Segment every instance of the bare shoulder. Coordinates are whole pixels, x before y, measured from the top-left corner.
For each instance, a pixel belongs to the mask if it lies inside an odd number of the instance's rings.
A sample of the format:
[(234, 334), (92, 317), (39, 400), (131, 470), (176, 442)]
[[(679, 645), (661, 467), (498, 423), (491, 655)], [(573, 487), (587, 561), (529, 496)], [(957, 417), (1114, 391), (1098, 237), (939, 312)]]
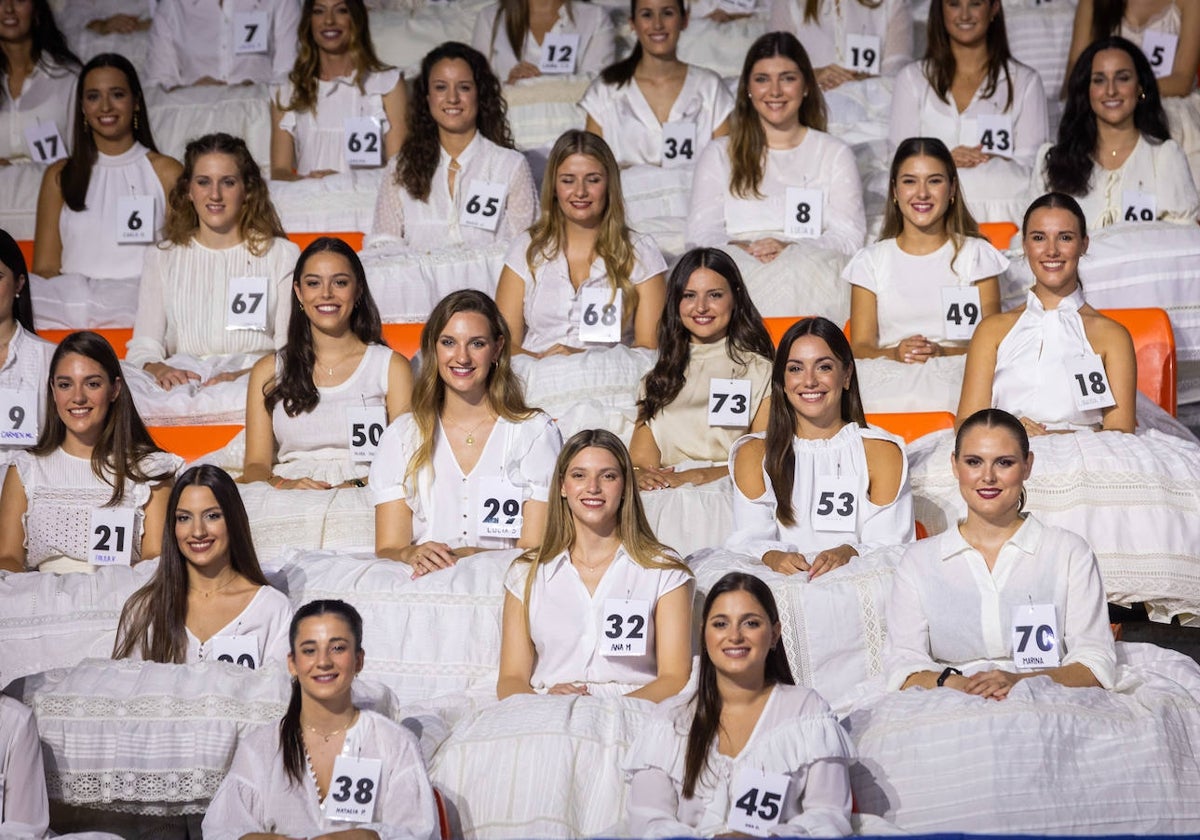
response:
[(168, 183), (172, 183), (179, 178), (183, 171), (182, 164), (173, 157), (156, 152), (148, 152), (148, 158), (154, 171), (161, 181)]
[(1080, 310), (1080, 314), (1088, 340), (1098, 350), (1103, 349), (1116, 349), (1133, 346), (1132, 336), (1124, 325), (1108, 316), (1101, 313), (1089, 305)]
[(737, 486), (747, 498), (757, 498), (765, 492), (766, 486), (763, 476), (763, 465), (766, 450), (764, 437), (752, 436), (742, 441), (735, 452), (733, 465), (734, 479)]

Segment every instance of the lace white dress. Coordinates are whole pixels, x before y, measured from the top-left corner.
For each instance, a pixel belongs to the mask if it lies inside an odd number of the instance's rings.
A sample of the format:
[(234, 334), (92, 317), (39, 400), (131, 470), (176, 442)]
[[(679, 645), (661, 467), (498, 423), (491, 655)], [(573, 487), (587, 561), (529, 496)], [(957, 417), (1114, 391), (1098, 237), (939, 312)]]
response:
[[(998, 346), (991, 405), (1072, 433), (1035, 436), (1030, 441), (1035, 458), (1031, 479), (1027, 481), (1028, 507), (1046, 523), (1079, 533), (1096, 551), (1109, 601), (1121, 604), (1145, 602), (1151, 615), (1161, 621), (1178, 614), (1184, 621), (1200, 615), (1200, 446), (1195, 441), (1141, 428), (1137, 434), (1094, 430), (1102, 420), (1102, 409), (1078, 409), (1074, 397), (1079, 387), (1067, 363), (1093, 355), (1078, 310), (1085, 302), (1080, 290), (1048, 312), (1030, 291), (1025, 310)], [(949, 466), (953, 443), (950, 432), (938, 432), (915, 441), (909, 448), (916, 516), (931, 534), (941, 533), (965, 515), (965, 505)]]

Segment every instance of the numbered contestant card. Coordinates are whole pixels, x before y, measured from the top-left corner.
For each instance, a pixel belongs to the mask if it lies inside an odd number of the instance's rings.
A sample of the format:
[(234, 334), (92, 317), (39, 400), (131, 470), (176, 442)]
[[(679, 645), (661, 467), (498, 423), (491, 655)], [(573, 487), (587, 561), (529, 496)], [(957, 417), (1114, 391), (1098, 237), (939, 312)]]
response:
[(39, 434), (36, 391), (32, 388), (21, 390), (0, 388), (0, 446), (30, 446), (36, 443)]
[(738, 774), (731, 789), (731, 804), (727, 819), (727, 830), (755, 836), (768, 836), (779, 823), (791, 779), (785, 774), (767, 773), (751, 767), (745, 767)]

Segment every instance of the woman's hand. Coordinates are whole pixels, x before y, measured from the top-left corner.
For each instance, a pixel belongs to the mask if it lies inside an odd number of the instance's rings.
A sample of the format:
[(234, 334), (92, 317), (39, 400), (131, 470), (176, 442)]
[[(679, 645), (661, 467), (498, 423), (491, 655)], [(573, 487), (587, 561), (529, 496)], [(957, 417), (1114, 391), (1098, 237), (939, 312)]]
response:
[(725, 23), (746, 18), (751, 17), (751, 13), (740, 13), (732, 14), (721, 9), (717, 9), (703, 17), (717, 23)]
[(811, 567), (803, 555), (797, 552), (769, 551), (763, 556), (762, 561), (767, 567), (780, 574), (789, 576), (801, 572), (808, 572)]
[(1030, 437), (1039, 436), (1049, 434), (1049, 431), (1046, 426), (1025, 416), (1020, 416), (1020, 422)]
[(147, 19), (143, 19), (131, 14), (116, 14), (107, 18), (93, 20), (88, 23), (86, 28), (100, 34), (128, 34), (149, 29), (151, 22)]
[(818, 85), (822, 91), (832, 90), (847, 82), (861, 78), (860, 74), (838, 65), (829, 65), (816, 69), (815, 74)]
[(295, 479), (272, 479), (269, 483), (273, 489), (284, 490), (327, 490), (332, 488), (331, 484), (306, 477)]
[(429, 573), (454, 566), (458, 558), (450, 547), (444, 543), (433, 541), (428, 541), (420, 544), (410, 546), (401, 553), (401, 560), (412, 567), (412, 578), (415, 579)]
[(586, 684), (578, 683), (560, 683), (549, 688), (547, 693), (551, 695), (574, 695), (585, 696), (590, 694), (589, 690)]
[(315, 170), (308, 173), (305, 177), (309, 179), (322, 179), (332, 175), (338, 174), (338, 170), (326, 169), (321, 170)]
[(856, 549), (849, 545), (843, 545), (838, 547), (829, 549), (819, 552), (810, 564), (809, 579), (812, 580), (830, 571), (847, 564), (851, 558), (855, 557), (858, 553)]
[(536, 65), (526, 61), (521, 61), (510, 72), (507, 81), (510, 84), (524, 79), (536, 77), (541, 75), (541, 71)]
[(960, 168), (971, 168), (977, 166), (990, 160), (990, 156), (982, 152), (982, 145), (972, 147), (964, 146), (955, 147), (951, 152), (952, 157), (956, 165)]
[(0, 166), (7, 166), (11, 165), (11, 161), (8, 158), (0, 157)]
[(1001, 700), (1005, 699), (1013, 686), (1023, 678), (1021, 675), (1001, 670), (993, 670), (974, 674), (967, 678), (959, 678), (966, 680), (966, 687), (960, 689), (966, 693), (990, 699)]
[(654, 467), (637, 467), (637, 474), (638, 488), (643, 491), (650, 491), (679, 486), (676, 480), (673, 467), (658, 468)]
[(199, 374), (195, 372), (173, 367), (161, 362), (152, 362), (144, 365), (143, 369), (152, 375), (163, 390), (169, 390), (177, 385), (185, 385), (192, 381), (199, 382), (201, 378)]
[(768, 263), (774, 260), (789, 244), (770, 237), (765, 237), (742, 246), (749, 254), (763, 263)]
[(231, 382), (236, 380), (242, 376), (248, 373), (250, 369), (243, 370), (224, 372), (215, 375), (203, 383), (203, 387), (207, 387), (213, 385), (225, 382)]
[(923, 364), (931, 358), (942, 354), (941, 346), (921, 335), (915, 335), (901, 340), (893, 352), (896, 361), (904, 363), (918, 363)]

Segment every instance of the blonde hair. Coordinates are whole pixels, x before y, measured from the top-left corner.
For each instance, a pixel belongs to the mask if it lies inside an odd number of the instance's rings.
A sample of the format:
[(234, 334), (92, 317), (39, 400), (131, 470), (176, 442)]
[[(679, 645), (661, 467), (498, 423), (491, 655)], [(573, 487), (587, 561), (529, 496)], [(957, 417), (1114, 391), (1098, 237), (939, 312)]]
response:
[(541, 215), (529, 229), (531, 240), (525, 255), (530, 273), (534, 275), (534, 266), (554, 259), (563, 251), (566, 241), (566, 220), (558, 204), (556, 191), (558, 170), (568, 157), (578, 154), (593, 158), (603, 167), (607, 181), (606, 203), (595, 246), (596, 254), (603, 260), (612, 292), (621, 291), (623, 298), (623, 322), (627, 322), (635, 310), (638, 293), (630, 278), (636, 261), (630, 230), (626, 223), (619, 167), (607, 143), (596, 135), (586, 131), (572, 129), (561, 135), (550, 152), (540, 195)]

